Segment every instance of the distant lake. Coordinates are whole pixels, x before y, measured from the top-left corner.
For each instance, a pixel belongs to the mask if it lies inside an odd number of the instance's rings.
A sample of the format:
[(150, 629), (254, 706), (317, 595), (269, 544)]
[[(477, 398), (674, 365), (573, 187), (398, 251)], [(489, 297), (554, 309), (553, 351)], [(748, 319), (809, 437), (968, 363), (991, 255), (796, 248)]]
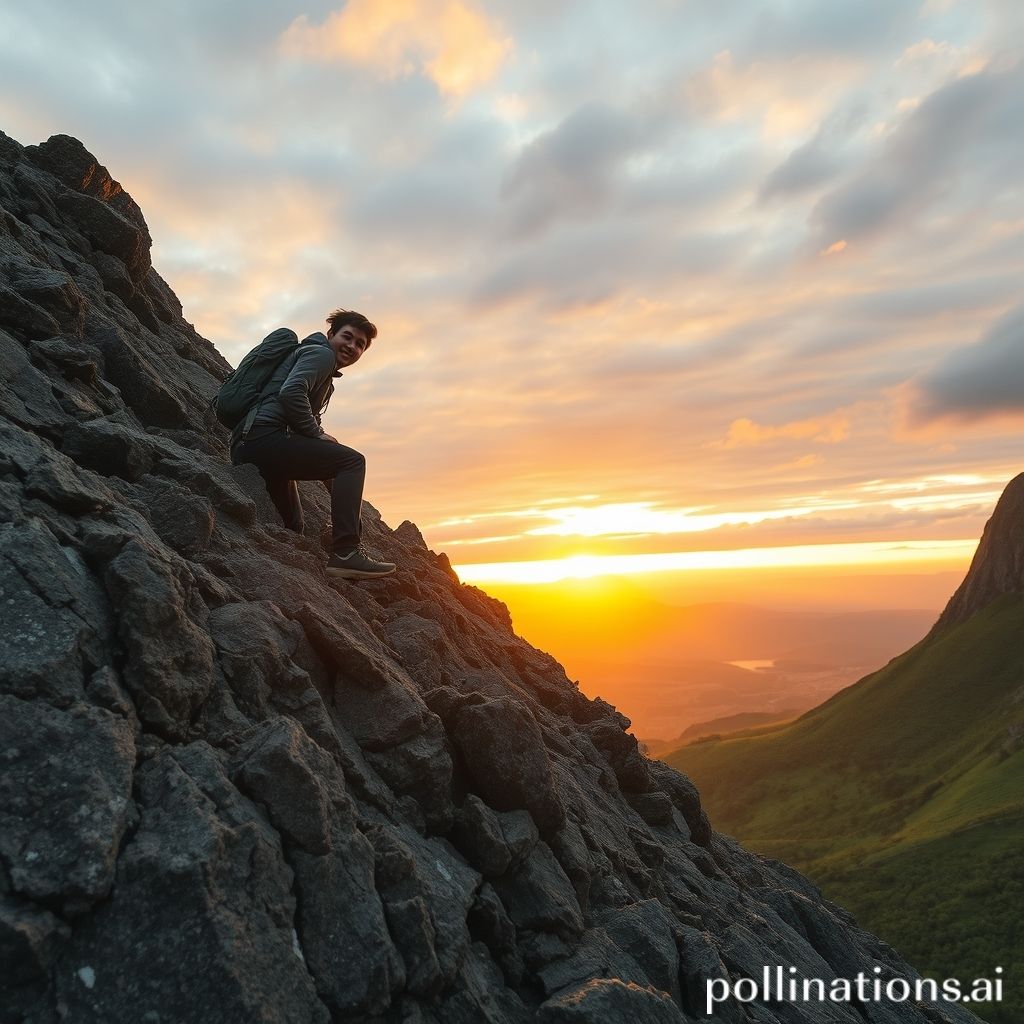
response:
[(731, 661), (726, 663), (734, 666), (751, 671), (757, 671), (774, 668), (776, 663), (774, 658), (766, 660), (751, 660)]

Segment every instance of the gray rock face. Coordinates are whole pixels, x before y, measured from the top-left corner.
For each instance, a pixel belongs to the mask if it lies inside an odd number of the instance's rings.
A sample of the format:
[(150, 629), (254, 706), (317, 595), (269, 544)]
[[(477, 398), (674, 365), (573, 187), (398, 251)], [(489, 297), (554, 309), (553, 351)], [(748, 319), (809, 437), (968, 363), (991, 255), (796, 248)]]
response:
[(1024, 593), (1024, 538), (1019, 527), (1024, 518), (1024, 474), (1020, 474), (1008, 483), (984, 529), (982, 537), (965, 579), (950, 600), (936, 624), (936, 629), (964, 622), (982, 608), (1003, 595)]
[[(309, 532), (302, 538), (281, 529), (256, 473), (228, 465), (227, 436), (208, 406), (229, 365), (184, 319), (179, 301), (152, 267), (146, 220), (131, 198), (80, 142), (62, 135), (28, 149), (0, 133), (0, 729), (0, 1019), (6, 1024), (161, 1024), (348, 1021), (354, 1024), (526, 1024), (531, 1021), (620, 1023), (704, 1020), (706, 981), (759, 977), (764, 964), (792, 964), (829, 978), (883, 965), (887, 976), (913, 977), (913, 970), (791, 870), (753, 856), (712, 831), (690, 780), (641, 756), (627, 719), (603, 701), (586, 699), (557, 663), (515, 635), (506, 607), (459, 579), (410, 522), (393, 531), (365, 504), (364, 537), (368, 551), (400, 565), (386, 580), (340, 586), (327, 579), (319, 536), (329, 514), (324, 489), (303, 485)], [(821, 1008), (730, 1000), (713, 1017), (725, 1021), (971, 1021), (959, 1006)], [(999, 589), (1019, 570), (999, 565), (983, 578)]]
[(41, 701), (25, 701), (5, 695), (0, 696), (0, 764), (0, 856), (8, 874), (11, 891), (19, 897), (69, 913), (85, 911), (107, 895), (112, 887), (120, 844), (129, 820), (135, 750), (131, 726), (108, 711), (81, 703), (65, 711)]
[(500, 697), (479, 703), (467, 704), (456, 712), (451, 730), (453, 739), (478, 790), (496, 808), (507, 811), (522, 808), (528, 810), (543, 833), (554, 833), (565, 819), (565, 810), (554, 787), (549, 760), (540, 728), (529, 710), (509, 697)]

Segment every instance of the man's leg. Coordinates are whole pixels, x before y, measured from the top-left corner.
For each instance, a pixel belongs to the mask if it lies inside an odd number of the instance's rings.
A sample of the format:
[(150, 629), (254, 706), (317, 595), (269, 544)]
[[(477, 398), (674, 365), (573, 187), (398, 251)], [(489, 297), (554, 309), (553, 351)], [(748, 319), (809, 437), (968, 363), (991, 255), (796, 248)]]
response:
[(336, 470), (330, 485), (332, 516), (332, 551), (343, 556), (359, 547), (361, 533), (361, 507), (365, 476), (365, 459), (359, 452), (335, 442), (327, 442), (339, 450), (335, 457)]
[[(237, 455), (238, 460), (255, 464), (267, 482), (271, 496), (287, 524), (295, 522), (294, 514), (297, 507), (301, 524), (301, 509), (294, 480), (319, 480), (330, 483), (332, 514), (332, 550), (342, 556), (358, 548), (361, 533), (360, 512), (365, 474), (365, 458), (358, 452), (332, 440), (305, 437), (278, 429), (253, 436), (240, 444)], [(286, 493), (283, 483), (291, 484)]]
[(300, 498), (295, 481), (281, 477), (264, 475), (264, 479), (268, 492), (284, 523), (287, 528), (301, 534), (304, 527), (304, 517)]

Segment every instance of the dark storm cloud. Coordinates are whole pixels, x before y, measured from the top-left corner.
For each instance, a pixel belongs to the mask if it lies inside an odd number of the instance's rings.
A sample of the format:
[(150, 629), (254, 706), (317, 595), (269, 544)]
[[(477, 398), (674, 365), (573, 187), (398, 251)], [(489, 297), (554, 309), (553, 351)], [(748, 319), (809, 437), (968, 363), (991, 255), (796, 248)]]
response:
[(1024, 157), (1024, 138), (1018, 130), (1024, 111), (1024, 64), (998, 70), (988, 70), (956, 79), (928, 96), (889, 136), (876, 159), (866, 164), (854, 178), (822, 198), (811, 214), (820, 246), (827, 246), (839, 240), (853, 241), (903, 224), (930, 205), (945, 190), (953, 186), (961, 174), (991, 180), (992, 187), (1003, 189), (1014, 186), (1009, 179), (995, 180), (992, 171), (1004, 167), (1009, 156)]
[(949, 417), (967, 420), (982, 420), (993, 416), (1024, 412), (1024, 305), (1019, 305), (999, 319), (980, 341), (952, 353), (936, 367), (913, 384), (910, 410), (912, 422), (918, 425)]

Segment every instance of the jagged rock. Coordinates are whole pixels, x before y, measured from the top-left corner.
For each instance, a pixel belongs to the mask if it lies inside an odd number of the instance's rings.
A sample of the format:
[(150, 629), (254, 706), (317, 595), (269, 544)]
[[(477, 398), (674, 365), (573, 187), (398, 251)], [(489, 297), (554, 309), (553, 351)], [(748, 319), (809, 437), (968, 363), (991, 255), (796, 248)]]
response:
[(89, 331), (90, 340), (102, 356), (105, 377), (117, 388), (126, 403), (144, 424), (171, 427), (185, 425), (189, 418), (183, 404), (161, 380), (150, 361), (142, 356), (128, 341), (122, 329), (114, 326), (99, 326)]
[(215, 526), (215, 513), (209, 500), (182, 487), (156, 478), (141, 481), (145, 485), (147, 511), (154, 529), (163, 541), (186, 558), (192, 558), (208, 548)]
[(291, 893), (291, 873), (283, 861), (278, 837), (256, 810), (233, 789), (209, 746), (199, 743), (174, 751), (166, 749), (139, 770), (137, 782), (141, 812), (140, 827), (121, 855), (113, 895), (76, 929), (55, 973), (55, 987), (72, 1020), (143, 1021), (148, 1013), (160, 1020), (170, 1007), (181, 1020), (217, 1020), (328, 1022), (329, 1015), (319, 1000), (293, 936), (295, 899)]
[(401, 656), (403, 665), (422, 690), (426, 691), (442, 685), (444, 677), (442, 666), (442, 657), (446, 649), (446, 638), (442, 626), (437, 622), (412, 613), (407, 613), (389, 621), (385, 627), (390, 644)]
[(7, 268), (8, 280), (19, 297), (44, 310), (56, 320), (61, 331), (76, 334), (81, 333), (88, 302), (76, 283), (67, 273), (23, 263), (19, 264), (9, 264)]
[(638, 793), (650, 790), (652, 784), (647, 761), (640, 752), (636, 738), (623, 730), (629, 725), (621, 726), (613, 720), (602, 720), (585, 725), (584, 729), (596, 748), (605, 755), (622, 789)]
[(691, 781), (685, 776), (661, 762), (653, 761), (649, 763), (649, 771), (656, 785), (669, 796), (673, 804), (682, 815), (693, 842), (701, 846), (707, 846), (711, 837), (711, 827), (706, 814), (702, 808), (699, 794)]
[(102, 251), (94, 253), (93, 262), (106, 289), (127, 303), (135, 296), (135, 285), (124, 262), (114, 256)]
[(130, 724), (101, 709), (80, 705), (65, 711), (47, 705), (0, 695), (0, 859), (15, 893), (71, 913), (80, 913), (108, 894), (113, 880), (119, 845), (128, 823), (135, 750)]
[[(709, 934), (685, 924), (680, 927), (680, 980), (682, 1004), (698, 1020), (709, 1019), (713, 1016), (707, 1013), (707, 985), (710, 980), (732, 981)], [(714, 1019), (720, 1019), (727, 1024), (741, 1024), (746, 1018), (740, 1004), (733, 1000), (726, 1000), (714, 1007)]]
[(508, 984), (518, 985), (522, 979), (524, 965), (516, 943), (516, 929), (498, 895), (490, 884), (483, 884), (477, 894), (467, 918), (473, 936), (484, 942), (491, 954), (500, 965)]
[(666, 793), (654, 792), (636, 793), (626, 792), (625, 796), (628, 802), (647, 823), (654, 825), (669, 825), (672, 821), (673, 802)]
[[(104, 574), (106, 589), (118, 619), (118, 632), (127, 653), (124, 678), (143, 722), (169, 737), (180, 738), (185, 735), (190, 718), (207, 696), (213, 683), (213, 646), (208, 633), (194, 622), (189, 613), (191, 583), (182, 572), (142, 542), (133, 539), (126, 543)], [(160, 644), (152, 642), (154, 637), (160, 637)]]
[(465, 853), (472, 864), (486, 876), (502, 875), (512, 863), (512, 853), (502, 831), (502, 826), (496, 814), (474, 795), (469, 794), (455, 817), (453, 836), (461, 851)]
[(98, 364), (91, 355), (60, 337), (49, 337), (33, 343), (29, 351), (30, 358), (35, 362), (48, 361), (58, 367), (66, 378), (89, 384), (95, 383), (98, 375)]
[(100, 479), (86, 470), (79, 469), (72, 461), (36, 435), (13, 424), (0, 422), (0, 472), (7, 472), (22, 480), (26, 495), (38, 497), (56, 508), (77, 513), (102, 512), (115, 504), (116, 498)]
[(594, 928), (586, 930), (577, 946), (569, 956), (552, 962), (540, 968), (537, 973), (546, 997), (577, 986), (591, 979), (611, 977), (641, 986), (648, 986), (648, 980), (643, 971), (630, 954), (616, 945), (604, 929)]
[(665, 905), (658, 900), (650, 899), (602, 914), (598, 919), (618, 948), (628, 953), (642, 970), (648, 983), (670, 995), (676, 1003), (681, 1003), (679, 980), (679, 957), (676, 938), (681, 934), (680, 925)]
[(23, 346), (5, 331), (0, 332), (0, 413), (27, 430), (37, 431), (49, 438), (58, 437), (67, 417), (51, 381), (32, 364)]
[(445, 745), (445, 733), (440, 721), (427, 707), (411, 685), (392, 669), (383, 687), (366, 691), (361, 681), (349, 684), (340, 674), (336, 680), (334, 697), (338, 715), (366, 753), (367, 760), (396, 793), (413, 797), (421, 808), (428, 826), (442, 833), (450, 827), (454, 810), (452, 799), (452, 762)]
[(60, 326), (56, 318), (34, 302), (29, 301), (15, 290), (0, 284), (0, 326), (23, 336), (28, 339), (49, 337), (59, 333)]
[(517, 866), (530, 854), (539, 839), (539, 831), (529, 812), (524, 810), (512, 810), (514, 811), (501, 812), (497, 815), (505, 842), (511, 854), (511, 866)]
[(966, 621), (976, 612), (1002, 595), (1024, 593), (1024, 540), (1021, 535), (1020, 525), (1024, 519), (1024, 474), (1020, 474), (1008, 483), (997, 504), (992, 516), (987, 523), (965, 579), (952, 597), (936, 623), (935, 630)]
[(31, 903), (9, 895), (0, 895), (0, 960), (4, 965), (4, 971), (0, 978), (0, 1005), (6, 1007), (8, 1012), (20, 1016), (28, 1012), (40, 999), (45, 992), (46, 979), (58, 949), (70, 936), (71, 928), (50, 912)]
[(131, 481), (150, 471), (154, 464), (154, 455), (145, 435), (110, 420), (97, 418), (83, 423), (74, 423), (64, 432), (62, 448), (64, 452), (80, 466), (84, 466), (106, 476), (115, 475)]
[(686, 1024), (686, 1018), (667, 996), (650, 988), (615, 979), (593, 979), (550, 999), (541, 1006), (537, 1016), (538, 1024), (634, 1024), (637, 1020), (647, 1024)]
[(517, 927), (553, 933), (564, 938), (572, 938), (583, 931), (584, 924), (580, 906), (574, 888), (548, 845), (541, 840), (520, 866), (508, 875), (492, 880), (494, 887)]
[(277, 607), (269, 602), (233, 602), (214, 609), (208, 619), (209, 636), (216, 650), (217, 663), (228, 682), (237, 705), (252, 720), (260, 721), (268, 714), (267, 706), (276, 687), (303, 691), (311, 685), (309, 675), (292, 661), (291, 654), (297, 646), (301, 632), (298, 626), (283, 615)]
[(476, 786), (489, 804), (500, 810), (527, 809), (543, 833), (554, 833), (564, 821), (565, 811), (554, 788), (548, 758), (540, 728), (528, 711), (508, 698), (499, 698), (476, 704), (463, 706), (455, 714), (451, 730), (453, 739)]
[(122, 261), (133, 279), (140, 280), (149, 269), (149, 240), (141, 230), (109, 205), (88, 195), (72, 192), (66, 192), (57, 194), (56, 203), (59, 210), (70, 218), (96, 248)]
[(344, 779), (335, 762), (306, 736), (294, 721), (279, 719), (258, 727), (250, 738), (243, 743), (234, 756), (233, 778), (241, 791), (266, 809), (271, 822), (288, 842), (311, 854), (322, 855), (330, 852), (332, 819), (337, 812), (351, 818), (353, 809), (344, 787)]
[[(182, 317), (181, 304), (149, 263), (149, 235), (142, 212), (83, 145), (63, 135), (26, 150), (0, 133), (0, 588), (6, 628), (0, 640), (0, 952), (0, 1017), (21, 1024), (152, 1024), (172, 1020), (453, 1024), (704, 1019), (705, 979), (756, 975), (763, 962), (791, 963), (824, 976), (873, 966), (910, 977), (912, 969), (786, 866), (754, 857), (711, 830), (692, 783), (666, 766), (643, 759), (623, 714), (583, 695), (555, 661), (514, 635), (506, 606), (459, 582), (445, 555), (431, 552), (411, 522), (392, 532), (368, 503), (362, 509), (366, 549), (401, 566), (388, 580), (342, 585), (326, 578), (321, 538), (330, 508), (322, 485), (303, 484), (307, 535), (284, 531), (253, 466), (229, 466), (227, 436), (208, 406), (229, 365)], [(818, 1007), (728, 1001), (713, 1019), (817, 1024)], [(935, 1021), (940, 1007), (869, 1009), (870, 1024)], [(940, 1013), (957, 1024), (973, 1019), (952, 1004)]]
[(125, 719), (135, 727), (139, 725), (134, 707), (128, 694), (120, 683), (115, 669), (109, 665), (103, 665), (91, 676), (86, 685), (87, 696), (92, 702)]
[[(472, 941), (467, 920), (481, 882), (480, 875), (469, 867), (443, 839), (423, 837), (407, 826), (393, 827), (377, 825), (366, 832), (376, 851), (377, 884), (386, 904), (421, 898), (428, 909), (433, 930), (433, 944), (442, 985), (451, 985), (464, 961)], [(423, 955), (422, 935), (417, 937), (411, 951), (413, 963), (420, 963)]]
[(25, 699), (40, 698), (64, 708), (84, 699), (84, 683), (87, 672), (103, 662), (105, 635), (109, 628), (100, 592), (71, 551), (61, 546), (45, 525), (34, 519), (17, 524), (0, 524), (0, 605), (4, 610), (4, 629), (0, 637), (0, 690)]
[(158, 469), (159, 473), (208, 498), (214, 506), (244, 525), (251, 525), (255, 519), (255, 504), (237, 486), (228, 467), (211, 462), (203, 467), (183, 453), (180, 458), (162, 457)]
[(486, 954), (486, 948), (478, 942), (470, 948), (458, 974), (456, 990), (441, 1002), (436, 1011), (437, 1024), (530, 1024), (535, 1017), (514, 991), (504, 987), (501, 973)]
[[(402, 700), (417, 723), (422, 720), (422, 703), (414, 699), (401, 676), (390, 661), (382, 645), (373, 634), (357, 635), (344, 616), (345, 604), (336, 609), (318, 608), (305, 602), (291, 614), (303, 625), (313, 645), (324, 660), (332, 664), (342, 677), (338, 682), (351, 698), (357, 689), (390, 690), (392, 700)], [(407, 735), (412, 735), (417, 729), (412, 727)]]
[(590, 892), (593, 879), (598, 873), (599, 866), (587, 846), (586, 841), (578, 825), (572, 821), (568, 821), (550, 840), (550, 844), (559, 863), (572, 883), (581, 907), (585, 912), (589, 906)]
[(397, 937), (406, 970), (406, 989), (417, 996), (432, 999), (441, 991), (444, 981), (435, 950), (436, 936), (426, 902), (419, 895), (409, 899), (397, 899), (386, 902), (385, 911), (391, 933)]

